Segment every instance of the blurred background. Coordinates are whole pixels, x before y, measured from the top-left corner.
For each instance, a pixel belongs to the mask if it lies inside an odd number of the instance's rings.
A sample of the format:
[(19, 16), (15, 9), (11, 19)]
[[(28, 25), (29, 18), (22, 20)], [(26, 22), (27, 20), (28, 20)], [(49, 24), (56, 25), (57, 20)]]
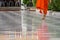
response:
[[(49, 4), (48, 8), (49, 10), (60, 11), (60, 6), (59, 2), (60, 4), (60, 0), (49, 0)], [(27, 7), (35, 7), (36, 5), (36, 0), (23, 0), (23, 2), (26, 6), (27, 4)]]
[[(41, 21), (42, 14), (41, 16), (38, 10), (36, 10), (36, 6), (35, 8), (36, 4), (36, 0), (22, 0), (24, 1), (20, 0), (0, 0), (0, 40), (38, 40), (38, 38), (36, 32), (38, 28), (39, 27), (40, 27), (42, 19)], [(50, 37), (49, 40), (60, 40), (60, 3), (59, 5), (60, 1), (60, 0), (48, 0), (50, 1), (49, 4), (48, 9), (48, 13), (46, 19), (47, 24), (48, 28), (48, 32), (50, 32), (46, 34), (48, 35), (49, 33)], [(22, 1), (22, 5), (21, 3)], [(53, 12), (50, 12), (51, 11)], [(50, 14), (51, 14), (51, 15), (50, 16)], [(53, 14), (53, 15), (52, 16), (52, 14)]]
[(0, 0), (0, 7), (20, 7), (21, 3), (21, 0)]

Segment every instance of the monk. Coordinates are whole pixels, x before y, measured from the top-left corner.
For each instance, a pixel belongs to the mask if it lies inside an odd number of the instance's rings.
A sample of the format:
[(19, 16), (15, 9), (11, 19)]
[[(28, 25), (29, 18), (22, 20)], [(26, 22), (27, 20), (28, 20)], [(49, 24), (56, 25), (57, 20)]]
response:
[[(37, 0), (36, 4), (36, 8), (40, 10), (41, 11), (39, 12), (44, 14), (42, 19), (45, 19), (47, 13), (48, 7), (48, 0)], [(42, 11), (43, 9), (43, 13)]]

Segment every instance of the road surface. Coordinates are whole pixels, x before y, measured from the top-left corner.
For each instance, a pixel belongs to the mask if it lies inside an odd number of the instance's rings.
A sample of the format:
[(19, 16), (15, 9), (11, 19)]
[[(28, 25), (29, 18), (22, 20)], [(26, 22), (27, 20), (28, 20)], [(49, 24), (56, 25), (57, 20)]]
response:
[[(22, 12), (18, 11), (19, 12), (15, 11), (0, 11), (0, 34), (8, 34), (8, 30), (9, 31), (13, 32), (11, 31), (16, 32), (14, 31), (18, 32), (22, 32), (22, 28), (21, 23), (22, 19), (21, 21), (21, 13), (23, 13), (23, 19), (24, 17), (23, 21), (25, 21), (23, 23), (26, 27), (27, 28), (27, 32), (35, 31), (33, 32), (35, 32), (41, 23), (42, 19), (41, 21), (41, 15), (37, 12), (33, 11), (23, 10)], [(46, 20), (48, 27), (50, 35), (50, 40), (60, 40), (59, 37), (60, 39), (60, 12), (55, 12), (55, 15), (51, 16), (53, 15), (48, 15), (46, 18)]]

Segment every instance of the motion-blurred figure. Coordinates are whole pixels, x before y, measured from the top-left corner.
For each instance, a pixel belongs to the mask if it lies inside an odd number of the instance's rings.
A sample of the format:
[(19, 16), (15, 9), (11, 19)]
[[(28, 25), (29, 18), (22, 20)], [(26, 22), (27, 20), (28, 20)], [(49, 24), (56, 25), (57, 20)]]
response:
[(19, 2), (21, 1), (16, 1), (15, 6), (19, 7), (21, 3)]
[(0, 0), (0, 8), (2, 5), (2, 0)]
[(9, 3), (10, 8), (11, 7), (15, 6), (15, 1), (14, 0), (10, 0)]

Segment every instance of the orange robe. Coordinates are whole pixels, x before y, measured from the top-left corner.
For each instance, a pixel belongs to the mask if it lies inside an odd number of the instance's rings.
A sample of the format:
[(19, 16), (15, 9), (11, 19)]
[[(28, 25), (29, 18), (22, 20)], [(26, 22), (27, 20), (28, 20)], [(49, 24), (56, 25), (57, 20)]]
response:
[(36, 4), (36, 8), (39, 9), (40, 9), (40, 12), (43, 12), (41, 11), (42, 9), (45, 15), (46, 13), (47, 15), (48, 5), (48, 0), (37, 0)]

